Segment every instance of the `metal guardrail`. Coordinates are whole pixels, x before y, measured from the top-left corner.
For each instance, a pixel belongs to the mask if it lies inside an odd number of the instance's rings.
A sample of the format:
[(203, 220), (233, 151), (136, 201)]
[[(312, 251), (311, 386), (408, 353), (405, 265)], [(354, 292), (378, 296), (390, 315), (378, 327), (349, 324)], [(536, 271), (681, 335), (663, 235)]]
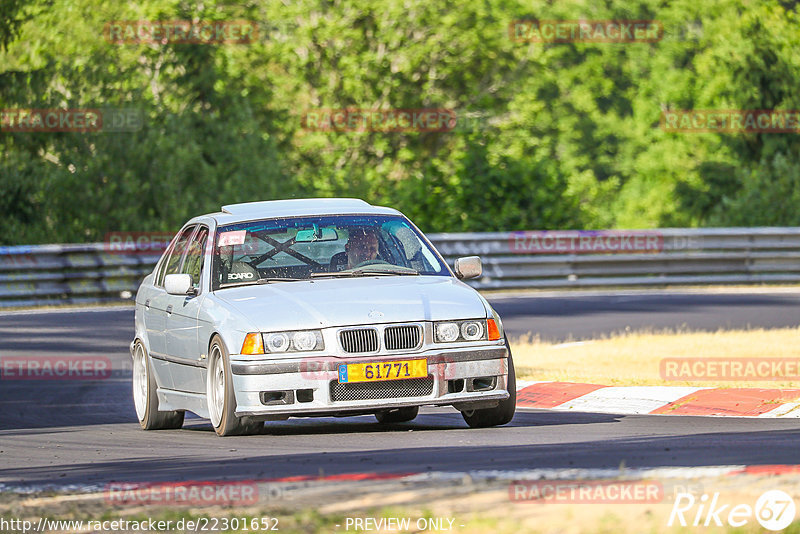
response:
[[(451, 264), (456, 257), (473, 254), (482, 256), (485, 276), (471, 284), (478, 289), (531, 288), (575, 288), (621, 286), (655, 286), (705, 284), (747, 284), (800, 282), (800, 227), (763, 227), (754, 228), (664, 229), (636, 231), (613, 231), (616, 235), (635, 234), (656, 237), (658, 248), (634, 253), (605, 250), (572, 253), (548, 254), (541, 239), (544, 234), (570, 234), (570, 232), (537, 232), (539, 243), (538, 253), (514, 253), (515, 239), (524, 237), (525, 232), (465, 234), (440, 234), (430, 236), (437, 248)], [(613, 232), (581, 232), (591, 240), (594, 236)]]
[(43, 245), (0, 247), (0, 308), (68, 304), (118, 302), (132, 299), (141, 281), (153, 268), (161, 254), (127, 254), (109, 253), (104, 243), (71, 245)]
[[(468, 282), (479, 289), (619, 287), (705, 284), (800, 283), (800, 227), (765, 228), (664, 229), (636, 231), (570, 231), (430, 234), (429, 238), (450, 264), (459, 256), (481, 255), (484, 267), (483, 277)], [(107, 244), (0, 246), (0, 308), (71, 303), (115, 302), (131, 300), (143, 277), (151, 271), (160, 254), (125, 254), (109, 252)], [(631, 251), (622, 246), (613, 251), (608, 245), (619, 245), (626, 235), (630, 246), (637, 235), (652, 245)], [(599, 239), (606, 244), (598, 248), (592, 245)]]

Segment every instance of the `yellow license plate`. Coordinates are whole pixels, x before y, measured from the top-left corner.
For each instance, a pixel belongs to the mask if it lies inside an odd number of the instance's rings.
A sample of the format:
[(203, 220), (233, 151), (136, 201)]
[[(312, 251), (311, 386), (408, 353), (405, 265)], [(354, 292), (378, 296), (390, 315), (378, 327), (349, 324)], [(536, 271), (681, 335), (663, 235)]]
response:
[(416, 359), (414, 360), (405, 360), (350, 364), (341, 364), (338, 369), (338, 379), (339, 383), (380, 381), (417, 378), (427, 377), (427, 359)]

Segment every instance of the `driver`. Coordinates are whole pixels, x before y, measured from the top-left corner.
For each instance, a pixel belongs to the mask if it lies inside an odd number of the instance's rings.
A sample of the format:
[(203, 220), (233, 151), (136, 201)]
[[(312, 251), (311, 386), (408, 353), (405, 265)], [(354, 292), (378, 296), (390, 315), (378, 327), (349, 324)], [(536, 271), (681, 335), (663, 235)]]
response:
[(351, 269), (364, 262), (376, 259), (378, 252), (378, 239), (375, 231), (371, 228), (366, 228), (362, 229), (357, 229), (350, 233), (348, 241), (344, 248), (347, 255), (347, 268)]
[(378, 251), (378, 236), (374, 229), (369, 227), (352, 229), (349, 234), (348, 241), (345, 245), (345, 251), (333, 256), (330, 263), (331, 271), (337, 271), (354, 268), (363, 263), (368, 261), (377, 259)]

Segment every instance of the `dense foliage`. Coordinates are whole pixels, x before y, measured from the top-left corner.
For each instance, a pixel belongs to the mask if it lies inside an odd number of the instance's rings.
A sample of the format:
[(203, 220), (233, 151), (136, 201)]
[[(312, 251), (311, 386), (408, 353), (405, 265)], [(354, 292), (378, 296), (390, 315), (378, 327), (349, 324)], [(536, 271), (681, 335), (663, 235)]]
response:
[[(0, 0), (0, 108), (136, 108), (144, 117), (142, 128), (131, 132), (0, 132), (0, 244), (99, 240), (109, 231), (173, 230), (192, 214), (215, 211), (224, 203), (308, 196), (352, 196), (401, 209), (426, 231), (443, 231), (727, 225), (800, 225), (800, 135), (788, 133), (672, 133), (659, 127), (663, 109), (800, 109), (800, 21), (794, 3), (763, 0), (576, 0), (568, 3), (539, 0), (372, 0), (222, 1)], [(108, 21), (145, 20), (258, 20), (259, 38), (252, 44), (112, 44), (103, 35)], [(510, 39), (509, 24), (516, 19), (562, 20), (655, 19), (664, 24), (664, 38), (655, 43), (531, 43)], [(414, 132), (308, 131), (301, 122), (306, 110), (340, 108), (385, 109), (443, 108), (456, 110), (462, 119), (453, 131)]]

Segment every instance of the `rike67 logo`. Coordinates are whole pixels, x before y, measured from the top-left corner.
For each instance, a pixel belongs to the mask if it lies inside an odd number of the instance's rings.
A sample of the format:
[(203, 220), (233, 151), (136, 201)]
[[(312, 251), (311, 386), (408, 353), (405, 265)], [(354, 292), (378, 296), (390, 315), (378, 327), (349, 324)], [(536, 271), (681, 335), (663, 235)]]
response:
[(677, 496), (673, 505), (668, 521), (668, 526), (678, 525), (683, 526), (724, 526), (724, 522), (731, 527), (742, 527), (754, 518), (765, 530), (776, 531), (783, 530), (791, 524), (794, 519), (796, 512), (795, 504), (791, 496), (780, 490), (771, 490), (762, 494), (756, 501), (754, 507), (747, 504), (720, 504), (719, 499), (720, 494), (716, 492), (710, 497), (705, 493), (698, 498), (689, 493), (682, 493)]

